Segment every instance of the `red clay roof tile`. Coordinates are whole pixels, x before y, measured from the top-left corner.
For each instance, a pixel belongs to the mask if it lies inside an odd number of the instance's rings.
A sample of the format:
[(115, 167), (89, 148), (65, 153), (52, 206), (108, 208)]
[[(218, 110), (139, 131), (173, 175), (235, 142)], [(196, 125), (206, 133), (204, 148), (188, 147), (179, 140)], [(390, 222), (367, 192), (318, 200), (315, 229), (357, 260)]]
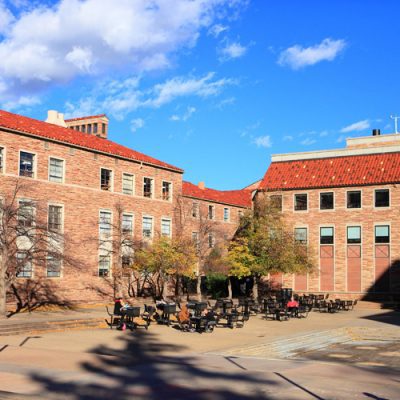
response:
[(298, 160), (278, 162), (272, 162), (267, 171), (260, 186), (260, 190), (282, 190), (315, 188), (357, 186), (379, 184), (400, 183), (400, 152), (394, 152), (392, 153), (386, 153), (325, 158), (319, 159)]
[(75, 118), (65, 119), (65, 122), (69, 122), (83, 120), (98, 118), (104, 117), (108, 118), (106, 116), (106, 114), (99, 114), (97, 115), (89, 116), (79, 117)]
[(213, 189), (206, 188), (201, 190), (198, 186), (184, 180), (182, 189), (183, 193), (183, 196), (191, 197), (204, 200), (242, 207), (247, 208), (251, 207), (251, 190), (241, 189), (243, 190), (220, 191)]
[(176, 171), (182, 173), (184, 170), (156, 159), (131, 149), (108, 140), (67, 128), (15, 114), (0, 109), (0, 127), (8, 128), (19, 132), (53, 140), (67, 144), (78, 146), (89, 150), (96, 151), (133, 160)]

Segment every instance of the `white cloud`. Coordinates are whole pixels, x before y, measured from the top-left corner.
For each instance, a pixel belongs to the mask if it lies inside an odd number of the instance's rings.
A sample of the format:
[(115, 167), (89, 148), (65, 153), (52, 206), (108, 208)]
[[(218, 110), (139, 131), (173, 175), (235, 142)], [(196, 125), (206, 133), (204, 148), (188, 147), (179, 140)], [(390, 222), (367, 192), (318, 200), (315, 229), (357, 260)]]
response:
[(315, 139), (308, 138), (304, 139), (304, 140), (300, 142), (300, 144), (305, 146), (309, 146), (317, 142), (316, 141)]
[(320, 138), (321, 137), (325, 137), (328, 136), (329, 132), (326, 130), (322, 131), (319, 133)]
[(236, 98), (232, 96), (227, 98), (226, 98), (218, 102), (216, 105), (217, 108), (222, 109), (227, 106), (234, 104), (236, 102)]
[(293, 136), (289, 135), (286, 135), (283, 137), (283, 141), (293, 141), (294, 137), (293, 139)]
[(191, 117), (194, 112), (196, 112), (196, 109), (197, 108), (189, 106), (191, 107), (187, 107), (187, 109), (185, 113), (184, 114), (180, 116), (175, 114), (170, 117), (170, 120), (173, 121), (186, 121)]
[(347, 44), (346, 41), (341, 39), (337, 40), (326, 38), (319, 44), (305, 48), (299, 45), (296, 45), (281, 52), (277, 63), (283, 66), (288, 66), (295, 70), (318, 63), (322, 61), (331, 61), (335, 59), (339, 53), (343, 51)]
[(213, 35), (211, 36), (217, 37), (223, 32), (227, 31), (230, 28), (227, 26), (225, 26), (221, 24), (216, 24), (212, 26), (211, 26), (209, 30), (208, 29), (208, 34)]
[(219, 51), (220, 55), (220, 61), (225, 61), (233, 59), (239, 58), (245, 55), (247, 51), (247, 48), (239, 43), (238, 42), (234, 42), (234, 43), (225, 44), (227, 45)]
[(264, 136), (261, 136), (254, 138), (253, 142), (259, 147), (269, 148), (272, 146), (272, 142), (270, 136), (268, 135)]
[(341, 135), (337, 138), (336, 142), (339, 143), (341, 143), (345, 141), (346, 139), (347, 138), (343, 135)]
[(146, 0), (61, 0), (52, 6), (47, 2), (20, 2), (25, 10), (13, 16), (0, 0), (0, 75), (11, 82), (10, 86), (23, 88), (27, 90), (39, 90), (54, 83), (63, 83), (80, 75), (100, 75), (112, 71), (121, 71), (139, 73), (150, 70), (164, 69), (171, 65), (171, 57), (175, 57), (178, 51), (195, 45), (202, 30), (218, 22), (220, 16), (239, 9), (238, 4), (247, 2), (243, 0), (154, 0), (150, 2)]
[(356, 122), (345, 127), (340, 130), (341, 133), (346, 133), (358, 131), (362, 131), (370, 128), (370, 122), (367, 118), (367, 120), (364, 120)]
[(136, 132), (139, 129), (145, 126), (145, 121), (141, 118), (137, 118), (132, 120), (131, 121), (131, 130), (132, 132)]
[[(37, 105), (41, 103), (40, 99), (36, 96), (21, 96), (13, 100), (7, 101), (4, 103), (2, 103), (2, 107), (3, 107), (8, 110), (13, 111), (21, 109), (21, 108), (30, 107)], [(1, 93), (1, 86), (0, 88), (0, 95)]]

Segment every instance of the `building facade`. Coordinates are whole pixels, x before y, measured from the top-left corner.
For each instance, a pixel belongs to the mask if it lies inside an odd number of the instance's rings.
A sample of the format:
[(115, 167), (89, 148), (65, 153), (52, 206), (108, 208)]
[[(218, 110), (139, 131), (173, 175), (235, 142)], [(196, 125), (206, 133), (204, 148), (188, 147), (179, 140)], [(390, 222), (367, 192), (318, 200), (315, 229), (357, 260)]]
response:
[(348, 139), (346, 149), (277, 155), (272, 157), (272, 161), (259, 187), (257, 196), (271, 196), (275, 203), (279, 204), (289, 227), (293, 230), (296, 240), (309, 246), (309, 250), (315, 258), (316, 270), (306, 275), (275, 274), (270, 277), (276, 284), (292, 288), (298, 292), (329, 293), (339, 297), (361, 298), (366, 296), (377, 298), (399, 295), (400, 289), (400, 135), (377, 135), (369, 137)]

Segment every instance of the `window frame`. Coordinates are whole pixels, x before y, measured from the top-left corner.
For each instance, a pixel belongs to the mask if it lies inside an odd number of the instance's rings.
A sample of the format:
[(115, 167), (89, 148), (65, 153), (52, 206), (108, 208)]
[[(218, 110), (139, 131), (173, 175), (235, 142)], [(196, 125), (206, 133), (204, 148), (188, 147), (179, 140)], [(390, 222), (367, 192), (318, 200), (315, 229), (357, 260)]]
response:
[[(207, 219), (210, 220), (215, 220), (216, 216), (216, 212), (215, 205), (209, 204), (208, 203), (207, 215)], [(211, 214), (210, 212), (211, 210)]]
[[(64, 206), (63, 204), (53, 203), (48, 203), (47, 208), (47, 229), (51, 232), (59, 234), (62, 234), (64, 231)], [(50, 228), (50, 207), (59, 207), (60, 209), (60, 229), (58, 230), (54, 230)]]
[[(36, 209), (35, 202), (29, 199), (25, 198), (18, 199), (18, 200), (17, 221), (19, 226), (24, 226), (22, 227), (32, 229), (35, 227), (36, 213)], [(21, 215), (20, 214), (20, 210), (24, 207), (20, 205), (22, 204), (20, 203), (30, 203), (29, 208), (32, 210), (31, 217), (32, 215), (31, 224), (27, 225), (25, 222), (22, 224), (23, 219), (24, 221), (28, 220), (26, 219)]]
[[(121, 218), (121, 233), (124, 234), (122, 235), (133, 236), (134, 230), (134, 214), (129, 212), (123, 212)], [(124, 229), (124, 217), (131, 217), (131, 229)]]
[[(98, 265), (98, 276), (102, 278), (107, 278), (111, 276), (112, 256), (109, 254), (99, 254)], [(103, 259), (108, 259), (108, 268), (101, 268), (102, 262)], [(104, 271), (103, 273), (99, 272), (103, 270)]]
[[(55, 259), (55, 258), (51, 256), (47, 256), (46, 259), (46, 277), (52, 279), (57, 278), (61, 278), (62, 276), (62, 268), (63, 266), (62, 259)], [(55, 260), (59, 262), (59, 271), (58, 275), (53, 275), (49, 274), (49, 260), (51, 260), (51, 259)]]
[(0, 174), (5, 174), (6, 172), (6, 147), (2, 145), (0, 145)]
[[(161, 185), (161, 196), (162, 200), (172, 202), (172, 181), (162, 180)], [(168, 194), (168, 198), (165, 198), (164, 193), (164, 183), (168, 184), (169, 189)]]
[[(308, 206), (308, 194), (307, 192), (304, 192), (300, 193), (294, 193), (293, 196), (293, 208), (294, 212), (308, 212), (309, 207)], [(305, 209), (298, 209), (296, 208), (297, 204), (297, 196), (306, 196), (306, 203)]]
[[(335, 192), (333, 191), (325, 191), (323, 192), (319, 192), (319, 210), (322, 211), (330, 211), (335, 210)], [(330, 194), (332, 195), (332, 207), (330, 208), (322, 208), (322, 197), (323, 195), (327, 195)]]
[[(113, 214), (111, 210), (104, 209), (100, 209), (99, 212), (98, 225), (99, 223), (99, 237), (110, 237), (112, 234), (113, 218)], [(102, 214), (109, 214), (110, 217), (108, 225), (109, 225), (109, 229), (104, 229), (104, 224), (102, 228)]]
[[(113, 186), (114, 172), (111, 168), (101, 167), (100, 168), (100, 190), (108, 192), (113, 192)], [(110, 174), (109, 179), (110, 177), (109, 185), (107, 189), (106, 189), (104, 184), (103, 183), (102, 171), (108, 171)]]
[[(122, 174), (122, 194), (129, 195), (129, 196), (133, 196), (135, 193), (135, 175), (130, 173), (124, 172)], [(132, 193), (127, 193), (123, 190), (125, 190), (124, 184), (125, 180), (124, 177), (126, 176), (130, 176), (132, 179)]]
[[(52, 156), (49, 156), (48, 163), (48, 181), (50, 182), (57, 183), (61, 183), (61, 184), (65, 183), (65, 168), (66, 162), (65, 164), (65, 159), (60, 158)], [(55, 160), (63, 162), (62, 163), (61, 181), (51, 180), (51, 174), (50, 176), (51, 166), (51, 160)]]
[[(308, 245), (308, 227), (304, 226), (298, 226), (294, 227), (294, 239), (296, 243), (303, 245)], [(299, 230), (305, 230), (306, 235), (304, 236), (306, 237), (305, 241), (301, 240), (298, 240), (296, 236), (296, 231), (298, 231)]]
[[(346, 193), (346, 209), (349, 210), (358, 210), (362, 209), (362, 190), (356, 189), (358, 190), (354, 189), (356, 190), (347, 190)], [(358, 207), (349, 207), (349, 194), (352, 193), (359, 193), (360, 195), (360, 206)]]
[[(280, 212), (284, 211), (283, 210), (283, 195), (281, 194), (270, 194), (269, 197), (270, 204)], [(279, 198), (280, 200), (278, 205), (277, 207), (277, 203), (275, 200)]]
[(198, 219), (199, 218), (200, 210), (200, 206), (199, 202), (192, 201), (191, 215), (193, 219), (194, 218)]
[[(380, 189), (374, 189), (374, 208), (379, 209), (386, 209), (390, 208), (391, 204), (391, 193), (389, 188), (382, 188)], [(377, 192), (387, 192), (388, 196), (388, 204), (386, 205), (377, 205), (377, 200), (376, 196)]]
[[(223, 220), (225, 223), (229, 223), (230, 221), (230, 208), (228, 207), (224, 207), (223, 210)], [(227, 212), (227, 214), (224, 213)]]
[[(322, 245), (334, 245), (335, 243), (335, 227), (333, 226), (320, 226), (319, 229), (319, 244)], [(330, 236), (322, 235), (322, 230), (324, 229), (332, 229), (332, 236)], [(332, 242), (323, 242), (323, 237), (330, 237), (332, 238)]]
[(210, 249), (214, 248), (216, 243), (215, 242), (215, 236), (214, 232), (209, 232), (208, 235), (208, 239), (207, 237), (208, 243), (208, 248)]
[[(169, 217), (162, 217), (161, 220), (161, 225), (160, 223), (161, 230), (160, 232), (162, 237), (167, 237), (171, 238), (172, 236), (172, 219)], [(169, 234), (165, 235), (163, 232), (163, 222), (164, 222), (167, 221), (169, 222)]]
[[(360, 244), (361, 246), (362, 242), (362, 226), (360, 225), (351, 224), (346, 226), (346, 244), (349, 245), (356, 244), (356, 245)], [(349, 239), (349, 229), (351, 229), (352, 228), (359, 228), (359, 239)], [(358, 241), (355, 241), (356, 240)]]
[[(150, 215), (145, 214), (143, 215), (142, 216), (142, 238), (146, 240), (151, 240), (154, 236), (154, 217)], [(144, 220), (145, 218), (149, 219), (151, 222), (151, 226), (150, 235), (145, 235), (144, 232)]]
[[(22, 149), (20, 149), (18, 155), (19, 153), (18, 160), (18, 176), (23, 178), (27, 178), (36, 179), (37, 175), (37, 153)], [(32, 174), (31, 176), (27, 175), (21, 175), (21, 159), (22, 153), (24, 153), (29, 154), (33, 156), (32, 167)]]
[[(23, 279), (32, 279), (34, 275), (32, 274), (34, 273), (32, 260), (28, 260), (24, 265), (24, 267), (16, 274), (16, 278)], [(21, 254), (25, 254), (28, 252), (21, 250), (19, 251), (17, 251), (15, 256), (18, 260), (18, 255)], [(25, 268), (28, 262), (29, 266), (30, 264), (30, 268), (28, 269)], [(27, 271), (28, 273), (29, 271), (29, 275), (25, 275)]]
[[(378, 223), (374, 224), (374, 244), (378, 245), (382, 244), (386, 244), (390, 245), (391, 243), (391, 225), (388, 223)], [(388, 229), (388, 241), (377, 241), (377, 237), (376, 232), (377, 228), (381, 228), (379, 227), (387, 227)], [(380, 236), (383, 237), (385, 236)]]
[[(142, 190), (142, 194), (144, 198), (154, 199), (154, 185), (155, 183), (154, 178), (146, 176), (143, 177)], [(150, 196), (146, 195), (147, 192), (145, 190), (145, 179), (149, 179), (150, 181)]]

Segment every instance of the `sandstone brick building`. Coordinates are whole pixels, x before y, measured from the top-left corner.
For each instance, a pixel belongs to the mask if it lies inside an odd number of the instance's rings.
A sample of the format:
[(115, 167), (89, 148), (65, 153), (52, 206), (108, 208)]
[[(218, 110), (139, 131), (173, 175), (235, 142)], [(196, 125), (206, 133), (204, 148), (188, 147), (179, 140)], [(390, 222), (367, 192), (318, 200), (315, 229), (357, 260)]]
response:
[(276, 274), (270, 277), (284, 287), (293, 287), (296, 291), (332, 293), (338, 296), (361, 297), (367, 294), (377, 297), (399, 294), (400, 286), (400, 135), (380, 135), (378, 131), (374, 136), (348, 139), (346, 149), (275, 155), (259, 187), (257, 196), (273, 196), (274, 201), (280, 204), (286, 220), (293, 230), (297, 240), (308, 245), (316, 254), (318, 269), (309, 275)]

